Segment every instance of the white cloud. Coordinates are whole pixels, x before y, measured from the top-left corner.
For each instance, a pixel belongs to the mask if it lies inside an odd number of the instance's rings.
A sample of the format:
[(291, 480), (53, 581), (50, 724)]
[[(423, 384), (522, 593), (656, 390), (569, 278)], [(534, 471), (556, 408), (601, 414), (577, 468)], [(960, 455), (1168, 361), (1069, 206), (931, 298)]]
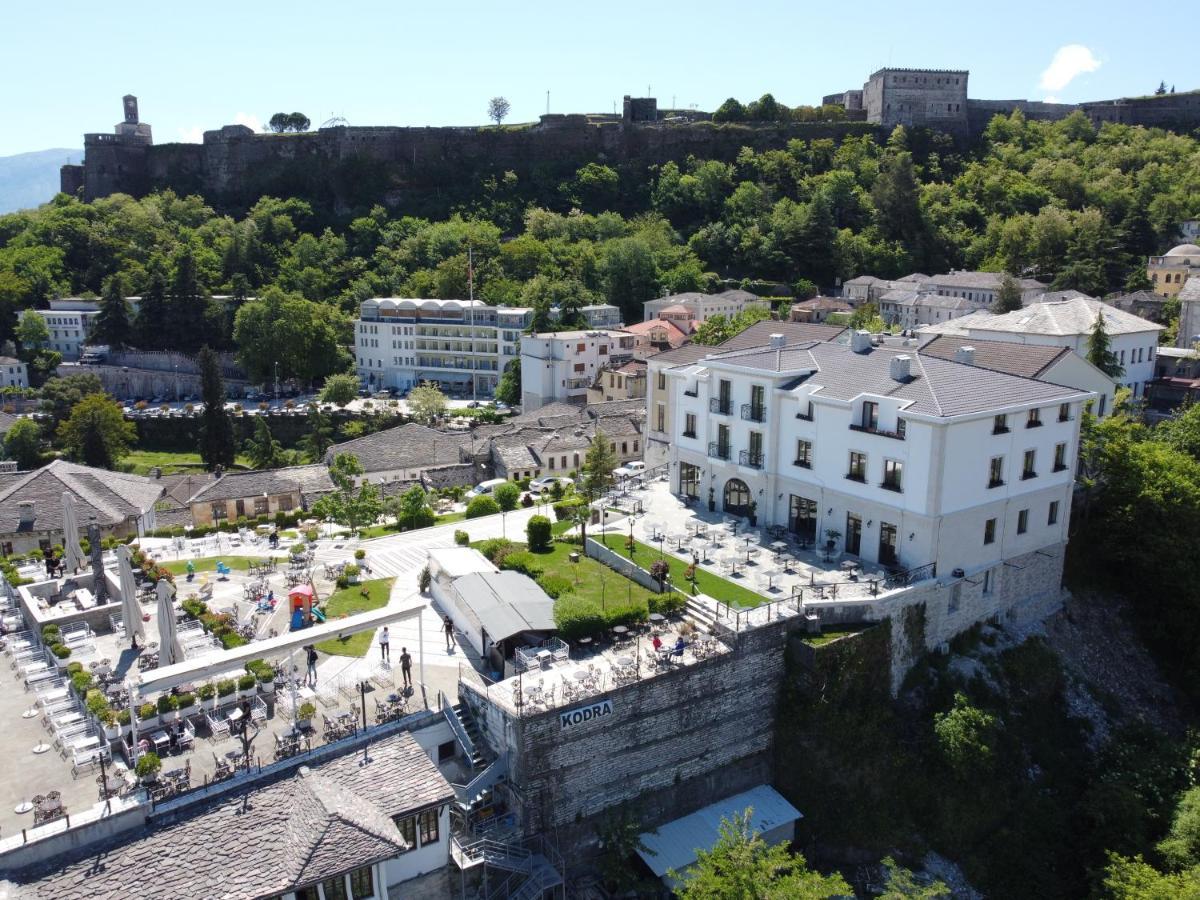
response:
[(261, 119), (255, 115), (242, 112), (238, 112), (234, 120), (235, 124), (240, 124), (250, 128), (257, 133), (263, 131), (263, 125)]
[(1061, 91), (1079, 75), (1092, 72), (1098, 69), (1101, 63), (1088, 47), (1078, 44), (1069, 44), (1061, 47), (1056, 51), (1048, 67), (1041, 73), (1040, 88), (1046, 91)]
[(204, 129), (200, 126), (191, 126), (189, 127), (179, 127), (178, 132), (180, 142), (187, 143), (203, 143), (203, 133)]

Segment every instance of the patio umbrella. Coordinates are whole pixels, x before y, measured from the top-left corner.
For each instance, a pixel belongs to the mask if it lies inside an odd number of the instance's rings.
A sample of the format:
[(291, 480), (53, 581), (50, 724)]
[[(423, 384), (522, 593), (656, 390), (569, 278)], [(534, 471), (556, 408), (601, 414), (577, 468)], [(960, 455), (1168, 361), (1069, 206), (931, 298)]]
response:
[(141, 611), (136, 594), (136, 585), (133, 573), (131, 551), (127, 545), (120, 545), (116, 551), (118, 559), (119, 583), (122, 601), (122, 616), (125, 624), (126, 636), (132, 638), (136, 637), (144, 641), (145, 633)]
[(173, 599), (175, 591), (174, 586), (165, 578), (159, 580), (156, 587), (158, 601), (157, 610), (159, 637), (159, 666), (167, 666), (183, 661), (183, 656), (177, 638)]
[(62, 495), (65, 567), (72, 575), (85, 564), (85, 559), (80, 545), (78, 521), (75, 505), (75, 499), (71, 493), (64, 491)]

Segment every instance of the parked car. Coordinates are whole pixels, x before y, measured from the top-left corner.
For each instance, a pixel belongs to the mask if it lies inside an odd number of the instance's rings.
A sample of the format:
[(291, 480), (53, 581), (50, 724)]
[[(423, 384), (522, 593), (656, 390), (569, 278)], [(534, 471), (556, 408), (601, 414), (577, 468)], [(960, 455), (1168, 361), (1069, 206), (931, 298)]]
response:
[(536, 495), (552, 489), (555, 483), (561, 484), (566, 488), (574, 483), (571, 478), (559, 476), (543, 476), (531, 481), (529, 487), (529, 493)]
[(645, 472), (646, 468), (645, 463), (640, 461), (632, 461), (621, 467), (614, 469), (613, 473), (614, 477), (620, 481), (642, 476)]
[(506, 483), (508, 479), (500, 478), (489, 479), (478, 484), (472, 489), (466, 493), (465, 497), (469, 500), (477, 496), (492, 494), (496, 487)]

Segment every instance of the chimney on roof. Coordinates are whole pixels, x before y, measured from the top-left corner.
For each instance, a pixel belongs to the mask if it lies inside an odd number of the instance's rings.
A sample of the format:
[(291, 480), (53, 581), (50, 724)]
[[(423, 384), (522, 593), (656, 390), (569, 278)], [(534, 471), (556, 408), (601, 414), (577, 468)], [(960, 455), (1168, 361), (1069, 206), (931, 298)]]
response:
[(774, 333), (769, 336), (769, 345), (771, 349), (782, 349), (785, 345), (785, 339), (784, 334)]
[(911, 376), (911, 357), (908, 355), (897, 355), (891, 360), (890, 367), (890, 375), (892, 379), (898, 382), (903, 382), (908, 380)]
[(852, 351), (856, 353), (864, 353), (869, 351), (872, 347), (872, 337), (869, 331), (862, 330), (852, 331), (850, 346)]
[(954, 358), (956, 362), (967, 365), (974, 365), (974, 360), (975, 348), (972, 346), (961, 346), (955, 350), (955, 354)]
[(32, 527), (35, 517), (35, 505), (34, 501), (27, 500), (18, 502), (19, 520), (20, 526), (25, 527)]

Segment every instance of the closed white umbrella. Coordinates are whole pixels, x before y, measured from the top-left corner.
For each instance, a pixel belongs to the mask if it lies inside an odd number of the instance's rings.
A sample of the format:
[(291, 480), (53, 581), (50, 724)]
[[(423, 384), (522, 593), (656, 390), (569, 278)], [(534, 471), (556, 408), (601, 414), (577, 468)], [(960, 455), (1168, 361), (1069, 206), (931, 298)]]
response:
[(68, 572), (74, 574), (86, 563), (80, 544), (78, 523), (75, 505), (75, 498), (68, 492), (64, 491), (62, 495), (65, 566)]
[(175, 590), (173, 585), (165, 579), (160, 579), (156, 587), (157, 599), (157, 612), (159, 636), (159, 666), (167, 666), (183, 661), (183, 655), (178, 645), (173, 600)]
[(125, 625), (126, 636), (132, 639), (135, 637), (144, 641), (145, 633), (141, 610), (136, 595), (136, 585), (133, 573), (132, 557), (130, 549), (127, 545), (120, 545), (116, 551), (118, 559), (119, 581), (122, 600), (122, 614)]

